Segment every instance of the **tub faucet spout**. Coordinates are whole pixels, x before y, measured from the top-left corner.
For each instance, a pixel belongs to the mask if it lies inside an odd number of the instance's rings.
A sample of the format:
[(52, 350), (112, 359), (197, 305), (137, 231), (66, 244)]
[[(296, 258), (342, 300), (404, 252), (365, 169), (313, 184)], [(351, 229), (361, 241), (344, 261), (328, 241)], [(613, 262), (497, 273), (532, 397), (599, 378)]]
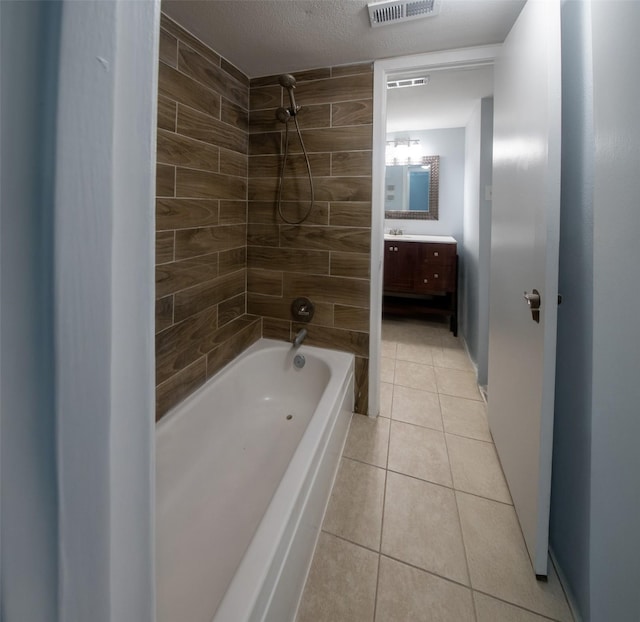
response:
[(306, 337), (308, 333), (307, 329), (301, 329), (296, 335), (294, 339), (293, 340), (293, 347), (299, 347), (302, 343)]

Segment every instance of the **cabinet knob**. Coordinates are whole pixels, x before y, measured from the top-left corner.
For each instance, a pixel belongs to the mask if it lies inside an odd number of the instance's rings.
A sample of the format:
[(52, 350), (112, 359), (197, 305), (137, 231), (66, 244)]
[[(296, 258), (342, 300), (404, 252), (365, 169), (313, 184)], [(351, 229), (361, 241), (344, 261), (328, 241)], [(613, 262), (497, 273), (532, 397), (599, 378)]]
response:
[(433, 254), (435, 255), (433, 256), (437, 256), (435, 257), (439, 256), (439, 254), (436, 250)]
[(393, 247), (394, 246), (390, 246), (388, 250), (392, 252), (394, 250)]
[(394, 251), (398, 252), (396, 251), (398, 251), (398, 247), (394, 247)]
[(439, 278), (439, 276), (436, 272), (436, 274), (434, 274), (434, 278), (437, 278), (435, 279)]
[(424, 283), (428, 283), (428, 279), (425, 278), (423, 281)]

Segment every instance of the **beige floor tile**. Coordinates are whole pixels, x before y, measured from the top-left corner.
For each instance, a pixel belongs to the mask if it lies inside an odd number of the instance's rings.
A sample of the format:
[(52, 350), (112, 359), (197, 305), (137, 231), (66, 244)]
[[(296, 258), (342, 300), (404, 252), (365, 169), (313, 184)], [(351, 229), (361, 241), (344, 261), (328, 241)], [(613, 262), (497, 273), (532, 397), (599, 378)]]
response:
[(476, 376), (473, 372), (456, 370), (439, 367), (434, 367), (437, 384), (437, 389), (439, 393), (464, 398), (478, 400), (482, 400), (477, 384)]
[(408, 343), (410, 344), (399, 343), (397, 346), (396, 359), (407, 361), (433, 366), (433, 358), (432, 351), (434, 347), (428, 344), (420, 343)]
[(323, 530), (374, 550), (379, 550), (382, 520), (385, 480), (385, 470), (345, 458), (341, 462), (322, 526)]
[(464, 350), (464, 344), (460, 336), (454, 337), (452, 333), (448, 331), (440, 333), (440, 345), (445, 348), (458, 349)]
[(471, 592), (469, 589), (423, 571), (411, 567), (383, 556), (380, 560), (380, 565), (376, 611), (376, 622), (475, 622)]
[(390, 419), (383, 417), (373, 418), (355, 413), (352, 418), (349, 434), (347, 438), (343, 455), (347, 457), (386, 469), (389, 437)]
[(513, 507), (456, 491), (470, 574), (473, 588), (547, 616), (560, 620), (570, 622), (571, 615), (560, 584), (551, 564), (547, 583), (536, 580)]
[(474, 591), (474, 598), (478, 622), (549, 622), (548, 618), (543, 617), (512, 605), (503, 602), (486, 595)]
[(440, 394), (440, 403), (445, 432), (449, 433), (485, 441), (492, 442), (492, 438), (488, 424), (486, 403), (480, 401), (461, 398)]
[(381, 356), (383, 357), (395, 359), (396, 358), (397, 344), (395, 341), (383, 340), (381, 342)]
[(374, 613), (378, 555), (365, 549), (325, 533), (321, 533), (305, 588), (296, 622), (372, 622)]
[(392, 383), (382, 382), (380, 384), (380, 415), (384, 417), (391, 417), (392, 401), (394, 388)]
[(392, 420), (389, 449), (389, 458), (388, 469), (445, 486), (452, 486), (452, 480), (444, 434), (438, 431)]
[(467, 569), (454, 492), (447, 488), (388, 471), (384, 511), (384, 518), (382, 542), (382, 553), (450, 579), (468, 585)]
[(393, 384), (394, 382), (394, 376), (396, 361), (393, 359), (385, 357), (381, 357), (380, 368), (380, 381)]
[(437, 392), (436, 377), (432, 366), (401, 360), (396, 360), (395, 365), (395, 375), (394, 384), (397, 385), (428, 391)]
[(507, 484), (493, 443), (446, 434), (446, 438), (453, 479), (454, 487), (459, 490), (506, 503), (512, 503)]
[(427, 427), (442, 431), (443, 427), (439, 401), (437, 393), (425, 391), (399, 386), (394, 386), (393, 394), (392, 413), (393, 419)]
[(467, 371), (475, 371), (473, 366), (465, 349), (455, 348), (443, 347), (445, 348), (434, 348), (432, 353), (433, 359), (433, 364), (436, 366)]

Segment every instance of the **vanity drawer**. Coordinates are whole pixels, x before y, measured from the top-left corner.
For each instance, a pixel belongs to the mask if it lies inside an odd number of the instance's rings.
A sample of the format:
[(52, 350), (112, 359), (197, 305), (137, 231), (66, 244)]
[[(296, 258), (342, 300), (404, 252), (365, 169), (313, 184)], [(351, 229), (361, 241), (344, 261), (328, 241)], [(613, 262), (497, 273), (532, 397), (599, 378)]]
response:
[(422, 266), (417, 275), (417, 278), (414, 286), (417, 293), (438, 292), (451, 292), (455, 290), (455, 271), (454, 266), (436, 266), (430, 267), (426, 266)]
[(421, 245), (420, 258), (420, 263), (423, 265), (427, 264), (428, 265), (453, 265), (456, 255), (456, 244), (430, 243), (426, 243)]

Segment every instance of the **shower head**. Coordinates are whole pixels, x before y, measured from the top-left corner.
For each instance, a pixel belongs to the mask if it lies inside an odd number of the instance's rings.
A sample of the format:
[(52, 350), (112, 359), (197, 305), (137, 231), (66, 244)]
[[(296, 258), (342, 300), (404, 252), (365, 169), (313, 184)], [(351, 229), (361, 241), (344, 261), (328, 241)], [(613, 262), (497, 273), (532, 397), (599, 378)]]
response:
[(288, 74), (282, 74), (278, 80), (280, 85), (288, 91), (290, 102), (290, 108), (288, 109), (291, 116), (295, 116), (299, 109), (296, 105), (293, 91), (296, 86), (296, 79), (292, 75)]
[(283, 87), (287, 89), (296, 87), (296, 79), (290, 74), (284, 74), (278, 77), (279, 84)]

